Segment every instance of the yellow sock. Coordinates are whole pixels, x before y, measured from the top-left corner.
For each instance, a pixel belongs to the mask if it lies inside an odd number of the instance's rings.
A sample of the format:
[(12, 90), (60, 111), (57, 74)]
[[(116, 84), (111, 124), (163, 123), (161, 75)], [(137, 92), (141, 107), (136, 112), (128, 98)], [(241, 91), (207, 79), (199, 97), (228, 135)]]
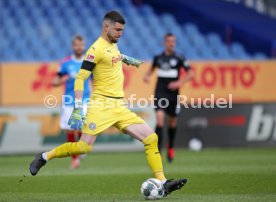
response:
[(161, 156), (158, 149), (158, 137), (156, 133), (153, 133), (143, 140), (144, 145), (145, 149), (146, 157), (149, 165), (154, 175), (154, 177), (162, 181), (166, 179), (163, 172), (163, 168)]
[(77, 141), (79, 142), (71, 142), (65, 143), (55, 148), (49, 152), (46, 153), (47, 157), (47, 160), (50, 160), (54, 158), (59, 158), (66, 157), (77, 154), (84, 154), (92, 150), (92, 146), (81, 140)]

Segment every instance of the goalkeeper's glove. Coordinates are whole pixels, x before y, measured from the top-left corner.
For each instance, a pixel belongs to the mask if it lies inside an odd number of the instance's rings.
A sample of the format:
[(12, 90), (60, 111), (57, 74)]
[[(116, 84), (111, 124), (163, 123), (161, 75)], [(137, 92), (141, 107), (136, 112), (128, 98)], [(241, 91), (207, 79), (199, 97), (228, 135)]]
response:
[(76, 99), (75, 102), (75, 106), (73, 111), (69, 119), (68, 124), (69, 125), (71, 129), (76, 130), (81, 130), (84, 123), (85, 125), (86, 123), (85, 117), (83, 111), (83, 107), (81, 99)]
[(130, 65), (136, 66), (138, 68), (140, 65), (144, 63), (144, 62), (134, 58), (130, 57), (126, 55), (122, 54), (122, 60), (125, 64)]

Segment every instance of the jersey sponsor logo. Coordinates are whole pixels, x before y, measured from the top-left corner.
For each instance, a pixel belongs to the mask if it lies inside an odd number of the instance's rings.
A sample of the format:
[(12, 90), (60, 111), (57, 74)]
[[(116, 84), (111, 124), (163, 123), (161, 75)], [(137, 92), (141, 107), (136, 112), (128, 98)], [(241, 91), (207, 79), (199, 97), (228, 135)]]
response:
[(120, 55), (116, 56), (118, 57), (114, 57), (113, 55), (112, 60), (112, 66), (118, 62), (122, 60), (122, 56)]
[(95, 58), (95, 56), (91, 54), (88, 54), (86, 60), (93, 62)]
[(160, 68), (164, 70), (172, 69), (171, 68), (171, 67), (169, 63), (165, 62), (163, 63), (161, 63)]
[(177, 69), (172, 69), (168, 70), (158, 69), (158, 77), (161, 78), (176, 78), (178, 77), (178, 73)]

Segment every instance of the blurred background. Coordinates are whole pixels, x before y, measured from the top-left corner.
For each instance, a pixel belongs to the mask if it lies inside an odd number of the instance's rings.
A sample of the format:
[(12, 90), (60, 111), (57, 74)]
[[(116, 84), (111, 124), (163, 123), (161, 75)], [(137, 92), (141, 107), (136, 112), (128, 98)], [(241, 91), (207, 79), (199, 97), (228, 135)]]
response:
[[(190, 98), (199, 99), (209, 98), (212, 93), (217, 98), (225, 98), (233, 101), (233, 107), (225, 109), (195, 108), (182, 109), (179, 119), (179, 124), (177, 146), (181, 148), (189, 148), (197, 150), (206, 147), (229, 147), (276, 146), (276, 86), (275, 81), (276, 75), (276, 2), (272, 0), (172, 0), (168, 1), (146, 0), (0, 0), (1, 30), (0, 58), (0, 154), (32, 153), (46, 150), (65, 141), (65, 136), (59, 128), (59, 122), (60, 102), (63, 88), (53, 89), (51, 83), (62, 59), (72, 54), (71, 40), (74, 35), (81, 34), (86, 38), (86, 49), (97, 39), (101, 32), (101, 24), (104, 14), (110, 10), (118, 10), (125, 16), (127, 23), (123, 36), (119, 42), (119, 49), (123, 53), (146, 61), (145, 65), (138, 70), (130, 67), (124, 67), (126, 98), (135, 92), (138, 98), (148, 98), (153, 92), (155, 85), (155, 77), (149, 86), (142, 82), (143, 75), (150, 66), (153, 56), (163, 51), (163, 36), (169, 31), (177, 36), (177, 52), (188, 59), (196, 73), (195, 79), (184, 86), (181, 92)], [(111, 128), (98, 139), (95, 147), (95, 151), (124, 150), (142, 150), (142, 145), (130, 138)], [(155, 127), (154, 111), (150, 108), (138, 109), (134, 110), (141, 115), (151, 126)], [(45, 107), (45, 98), (49, 95), (54, 95), (57, 99), (58, 105), (50, 108)]]
[(20, 61), (49, 61), (58, 60), (71, 53), (71, 38), (76, 34), (82, 34), (87, 40), (88, 46), (97, 38), (101, 31), (101, 20), (106, 11), (118, 10), (127, 18), (127, 28), (120, 42), (121, 51), (142, 59), (152, 59), (153, 55), (159, 53), (162, 49), (162, 40), (165, 32), (172, 32), (178, 37), (178, 51), (184, 54), (191, 60), (220, 60), (269, 59), (276, 56), (275, 25), (276, 8), (275, 1), (263, 0), (244, 0), (236, 1), (210, 0), (206, 1), (202, 0), (191, 1), (185, 0), (181, 1), (177, 0), (159, 2), (155, 0), (109, 0), (105, 1), (93, 0), (82, 0), (78, 1), (68, 0), (49, 0), (45, 1), (35, 0), (1, 0), (1, 15), (2, 20), (1, 29), (1, 61), (9, 62)]

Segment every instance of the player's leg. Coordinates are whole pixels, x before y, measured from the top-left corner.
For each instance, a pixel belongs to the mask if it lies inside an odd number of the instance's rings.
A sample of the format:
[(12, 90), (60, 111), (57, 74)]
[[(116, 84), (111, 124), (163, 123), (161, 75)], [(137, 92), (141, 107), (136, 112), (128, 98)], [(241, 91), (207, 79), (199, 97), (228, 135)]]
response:
[(157, 134), (158, 138), (158, 148), (161, 153), (163, 141), (163, 130), (164, 124), (165, 112), (163, 110), (159, 109), (157, 109), (156, 112), (156, 126), (155, 133)]
[(62, 158), (74, 155), (77, 155), (84, 154), (92, 150), (92, 146), (96, 139), (96, 136), (88, 134), (83, 133), (79, 141), (70, 143), (65, 143), (55, 148), (48, 152), (45, 152), (42, 154), (44, 159), (48, 161), (49, 160), (56, 158)]
[[(60, 120), (60, 126), (62, 130), (65, 130), (66, 134), (67, 142), (76, 142), (76, 135), (77, 131), (73, 131), (68, 124), (68, 121), (74, 109), (74, 107), (72, 106), (68, 106), (66, 105), (62, 107), (61, 115)], [(80, 163), (78, 156), (79, 155), (72, 155), (71, 168), (74, 168), (72, 169), (79, 167)]]
[(168, 116), (168, 140), (167, 157), (169, 162), (172, 162), (174, 158), (175, 154), (174, 148), (174, 144), (176, 133), (176, 127), (177, 121), (177, 117), (173, 116)]
[[(76, 142), (76, 138), (75, 135), (76, 137), (76, 132), (71, 130), (66, 130), (66, 136), (67, 142)], [(76, 155), (72, 155), (72, 159), (76, 159), (79, 157)]]
[(163, 170), (162, 160), (160, 154), (158, 150), (158, 137), (148, 125), (144, 123), (145, 124), (134, 124), (127, 126), (124, 130), (126, 133), (143, 142), (145, 149), (146, 157), (149, 165), (155, 177), (156, 178), (162, 181), (165, 191), (165, 195), (167, 195), (174, 191), (182, 188), (187, 181), (187, 179), (171, 180), (167, 180), (165, 177)]
[(140, 123), (142, 124), (134, 124), (127, 126), (124, 130), (124, 132), (139, 140), (144, 143), (146, 157), (149, 165), (155, 177), (156, 178), (162, 181), (166, 181), (166, 179), (164, 175), (162, 161), (158, 148), (158, 137), (156, 133), (145, 123)]
[[(83, 110), (85, 116), (87, 114), (88, 106), (89, 105), (85, 104), (83, 106)], [(80, 140), (83, 132), (80, 130), (78, 131), (77, 132), (77, 136), (78, 140)], [(78, 155), (79, 158), (82, 159), (86, 158), (88, 154), (89, 153), (85, 153), (85, 154)], [(89, 118), (89, 116), (85, 117), (88, 118)]]
[(168, 162), (172, 162), (174, 158), (175, 154), (174, 147), (174, 143), (176, 134), (177, 118), (177, 117), (180, 112), (180, 108), (177, 101), (177, 97), (171, 96), (169, 100), (169, 105), (166, 110), (167, 110), (166, 112), (168, 115), (168, 129), (167, 133), (168, 137), (167, 154), (167, 156)]
[[(144, 143), (146, 158), (151, 169), (153, 173), (156, 178), (162, 181), (165, 181), (166, 179), (163, 172), (163, 167), (161, 157), (158, 148), (158, 137), (156, 133), (145, 123), (145, 121), (125, 107), (124, 103), (122, 103), (122, 105), (116, 107), (118, 121), (116, 122), (114, 126)], [(118, 103), (120, 103), (119, 100)]]
[(92, 96), (93, 103), (102, 103), (99, 105), (92, 105), (87, 109), (86, 120), (86, 124), (83, 126), (81, 139), (77, 142), (71, 143), (65, 143), (51, 150), (51, 151), (38, 154), (31, 164), (30, 167), (30, 171), (32, 175), (36, 175), (40, 168), (49, 160), (56, 158), (60, 158), (67, 157), (73, 155), (78, 155), (87, 153), (92, 150), (92, 146), (96, 139), (96, 135), (100, 133), (115, 123), (116, 121), (114, 117), (110, 112), (110, 108), (103, 107), (105, 100), (102, 99), (98, 100), (97, 96)]
[[(66, 130), (67, 143), (68, 142), (74, 142), (78, 141), (79, 138), (77, 137), (79, 132), (79, 131)], [(71, 157), (72, 159), (70, 167), (71, 169), (75, 169), (79, 167), (80, 165), (80, 161), (78, 155), (72, 155)]]
[(78, 155), (85, 154), (92, 150), (92, 144), (94, 143), (96, 139), (96, 135), (102, 131), (98, 131), (102, 129), (100, 126), (98, 130), (91, 130), (89, 129), (91, 120), (93, 118), (97, 124), (101, 122), (101, 119), (97, 119), (97, 114), (104, 114), (104, 109), (98, 107), (94, 107), (93, 104), (91, 108), (90, 106), (89, 109), (86, 105), (84, 108), (84, 112), (86, 115), (86, 120), (87, 124), (83, 126), (82, 133), (80, 140), (77, 142), (69, 143), (65, 143), (59, 146), (48, 152), (43, 152), (42, 157), (47, 161), (56, 158), (61, 158), (70, 156), (74, 155)]
[(37, 154), (35, 158), (31, 163), (29, 169), (32, 175), (36, 175), (41, 167), (45, 165), (47, 161), (48, 161), (55, 158), (59, 158), (68, 157), (73, 155), (77, 155), (84, 154), (92, 150), (92, 146), (96, 139), (96, 136), (88, 135), (90, 134), (85, 134), (83, 133), (80, 140), (77, 142), (68, 142), (61, 145), (51, 150), (52, 151)]
[[(88, 153), (83, 154), (79, 155), (78, 154), (79, 159), (83, 159), (87, 157)], [(77, 135), (77, 139), (80, 140), (82, 133), (82, 131), (78, 131)]]

